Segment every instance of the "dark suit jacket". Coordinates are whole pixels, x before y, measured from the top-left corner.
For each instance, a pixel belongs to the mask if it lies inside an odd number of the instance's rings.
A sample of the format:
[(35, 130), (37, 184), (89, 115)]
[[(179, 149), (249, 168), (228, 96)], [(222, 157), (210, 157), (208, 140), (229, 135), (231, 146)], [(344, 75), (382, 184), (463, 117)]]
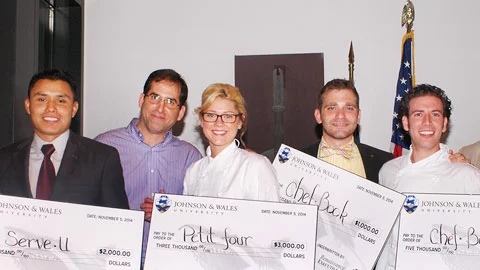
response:
[[(125, 191), (123, 174), (118, 152), (115, 148), (106, 145), (87, 138), (76, 135), (71, 132), (67, 143), (60, 167), (58, 171), (53, 189), (49, 200), (54, 201), (74, 203), (89, 205), (129, 209), (128, 200)], [(33, 137), (10, 145), (0, 150), (0, 194), (30, 198), (32, 197), (29, 181), (29, 154)]]
[[(376, 183), (379, 181), (378, 177), (379, 171), (383, 165), (385, 163), (390, 160), (394, 158), (392, 154), (388, 152), (383, 151), (367, 145), (356, 142), (358, 148), (362, 158), (366, 175), (366, 178)], [(318, 149), (320, 142), (318, 142), (302, 150), (304, 152), (312, 156), (317, 157)]]

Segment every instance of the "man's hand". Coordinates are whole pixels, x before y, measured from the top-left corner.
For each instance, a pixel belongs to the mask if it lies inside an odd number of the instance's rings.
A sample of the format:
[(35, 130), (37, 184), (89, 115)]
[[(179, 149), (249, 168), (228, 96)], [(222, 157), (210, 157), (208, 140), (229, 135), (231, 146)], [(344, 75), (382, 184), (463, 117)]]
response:
[(463, 163), (470, 163), (470, 159), (469, 161), (463, 154), (458, 152), (459, 153), (453, 153), (453, 150), (450, 149), (449, 152), (449, 158), (452, 163), (460, 162)]
[(145, 213), (145, 219), (146, 221), (150, 221), (151, 220), (153, 205), (153, 199), (148, 197), (146, 198), (145, 198), (143, 203), (141, 203), (140, 207)]

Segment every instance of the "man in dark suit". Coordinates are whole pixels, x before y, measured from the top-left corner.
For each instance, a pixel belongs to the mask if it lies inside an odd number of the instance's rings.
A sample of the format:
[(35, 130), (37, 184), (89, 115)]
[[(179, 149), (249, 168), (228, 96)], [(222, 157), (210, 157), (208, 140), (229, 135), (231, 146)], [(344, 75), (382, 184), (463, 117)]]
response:
[(393, 158), (392, 154), (358, 142), (354, 141), (354, 133), (360, 121), (359, 97), (358, 93), (353, 85), (350, 81), (341, 79), (335, 79), (328, 82), (320, 91), (317, 99), (318, 107), (314, 113), (317, 123), (322, 125), (322, 140), (302, 150), (306, 153), (375, 182), (378, 183), (378, 173), (383, 164)]
[[(56, 201), (128, 209), (128, 201), (125, 191), (122, 169), (117, 149), (90, 139), (73, 134), (69, 129), (71, 120), (75, 116), (79, 105), (76, 99), (76, 86), (71, 77), (66, 73), (56, 70), (48, 70), (36, 74), (31, 78), (28, 89), (28, 96), (25, 100), (25, 108), (31, 119), (34, 130), (34, 136), (8, 146), (0, 150), (0, 194), (15, 196), (46, 199)], [(47, 154), (43, 150), (51, 147), (52, 151)], [(43, 169), (49, 165), (51, 169)]]

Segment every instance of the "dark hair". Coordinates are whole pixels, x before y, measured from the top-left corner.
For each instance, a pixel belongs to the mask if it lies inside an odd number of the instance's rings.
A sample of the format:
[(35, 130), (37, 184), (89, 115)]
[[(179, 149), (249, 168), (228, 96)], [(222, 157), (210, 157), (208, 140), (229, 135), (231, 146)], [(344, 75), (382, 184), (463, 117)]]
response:
[(185, 104), (188, 96), (188, 88), (186, 83), (184, 79), (175, 71), (171, 69), (161, 69), (152, 72), (148, 77), (144, 85), (143, 94), (147, 95), (153, 81), (155, 82), (166, 81), (175, 83), (180, 84), (181, 88), (180, 98), (179, 105), (182, 106)]
[[(403, 116), (409, 116), (410, 101), (416, 97), (429, 96), (433, 96), (438, 98), (442, 101), (443, 107), (443, 116), (449, 119), (451, 114), (452, 108), (451, 101), (446, 94), (445, 91), (435, 86), (427, 84), (421, 84), (414, 87), (413, 90), (407, 92), (405, 96), (401, 100), (399, 104), (399, 116), (400, 120)], [(402, 123), (402, 121), (399, 122)]]
[(326, 92), (330, 90), (348, 89), (352, 91), (356, 97), (357, 101), (356, 104), (359, 109), (359, 95), (356, 89), (351, 81), (343, 79), (333, 79), (325, 84), (320, 91), (317, 98), (317, 104), (319, 109), (321, 109), (323, 104), (323, 99)]
[(43, 79), (55, 81), (58, 80), (63, 81), (69, 84), (70, 87), (73, 94), (73, 97), (74, 101), (77, 99), (76, 90), (77, 92), (76, 85), (72, 76), (66, 72), (58, 70), (59, 69), (50, 69), (52, 70), (47, 70), (41, 71), (32, 76), (29, 83), (28, 88), (28, 97), (30, 97), (30, 94), (32, 89), (38, 81)]

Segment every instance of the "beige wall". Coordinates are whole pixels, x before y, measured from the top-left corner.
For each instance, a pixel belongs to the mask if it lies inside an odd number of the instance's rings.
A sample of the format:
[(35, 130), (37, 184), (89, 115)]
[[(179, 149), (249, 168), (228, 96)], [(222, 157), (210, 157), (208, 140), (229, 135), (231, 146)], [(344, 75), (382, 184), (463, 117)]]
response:
[[(391, 121), (396, 83), (400, 61), (401, 40), (405, 30), (400, 27), (401, 11), (405, 1), (380, 0), (360, 1), (356, 0), (340, 1), (319, 0), (273, 1), (246, 0), (240, 1), (215, 0), (201, 1), (186, 0), (176, 1), (84, 0), (84, 134), (90, 138), (109, 129), (127, 125), (132, 117), (138, 115), (137, 101), (145, 80), (150, 72), (159, 68), (173, 68), (184, 76), (190, 88), (189, 109), (181, 137), (203, 149), (196, 127), (198, 123), (192, 109), (199, 105), (202, 89), (214, 82), (234, 83), (234, 55), (305, 53), (325, 52), (325, 81), (338, 77), (348, 77), (347, 59), (350, 40), (354, 41), (356, 85), (361, 96), (362, 122), (361, 141), (385, 150), (390, 147)], [(476, 0), (464, 1), (460, 4), (445, 0), (423, 0), (414, 2), (416, 8), (415, 35), (415, 59), (417, 83), (431, 83), (446, 89), (455, 106), (451, 120), (452, 128), (448, 142), (455, 150), (480, 138), (480, 123), (472, 112), (480, 99), (480, 92), (477, 87), (480, 39), (477, 29), (480, 19), (477, 15), (480, 5)]]

